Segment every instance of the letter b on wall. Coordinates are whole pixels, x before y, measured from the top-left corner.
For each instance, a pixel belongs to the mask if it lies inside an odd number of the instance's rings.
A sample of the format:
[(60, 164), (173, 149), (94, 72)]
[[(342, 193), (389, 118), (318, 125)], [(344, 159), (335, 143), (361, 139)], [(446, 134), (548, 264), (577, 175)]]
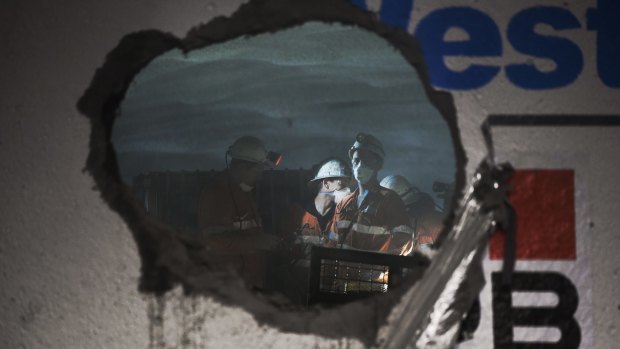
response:
[[(578, 292), (570, 280), (561, 274), (553, 272), (514, 272), (511, 288), (502, 286), (502, 273), (492, 273), (492, 291), (494, 349), (532, 349), (536, 348), (561, 349), (579, 348), (581, 340), (581, 333), (579, 325), (573, 316), (578, 306)], [(558, 342), (514, 342), (513, 327), (538, 327), (555, 328), (560, 331), (561, 336)], [(532, 299), (536, 298), (536, 293), (554, 293), (558, 299), (557, 305), (553, 307), (512, 307), (512, 292), (526, 292), (532, 294)]]

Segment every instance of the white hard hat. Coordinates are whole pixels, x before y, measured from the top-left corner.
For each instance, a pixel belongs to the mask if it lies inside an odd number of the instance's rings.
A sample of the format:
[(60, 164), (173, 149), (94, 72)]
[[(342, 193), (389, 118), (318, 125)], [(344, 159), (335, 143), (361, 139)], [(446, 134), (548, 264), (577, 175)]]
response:
[(410, 205), (416, 201), (419, 191), (416, 187), (411, 185), (404, 176), (396, 175), (391, 175), (382, 179), (380, 183), (381, 186), (392, 190), (398, 194), (406, 205)]
[(265, 147), (263, 142), (259, 139), (255, 137), (251, 136), (244, 136), (239, 138), (229, 147), (228, 152), (231, 158), (236, 159), (252, 162), (259, 163), (265, 163), (267, 160), (267, 151)]
[(356, 140), (348, 152), (349, 158), (352, 158), (355, 151), (361, 149), (369, 150), (378, 156), (383, 160), (385, 158), (385, 154), (382, 143), (378, 139), (372, 135), (363, 133), (359, 133), (356, 137)]
[(337, 158), (333, 158), (328, 160), (323, 163), (317, 172), (316, 176), (309, 182), (312, 182), (327, 178), (340, 178), (344, 177), (351, 178), (351, 171), (347, 163)]

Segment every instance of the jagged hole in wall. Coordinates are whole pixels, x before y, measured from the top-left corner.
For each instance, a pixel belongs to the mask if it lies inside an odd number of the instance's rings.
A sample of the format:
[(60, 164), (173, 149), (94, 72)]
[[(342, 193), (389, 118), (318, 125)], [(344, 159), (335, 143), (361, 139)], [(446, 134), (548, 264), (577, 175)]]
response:
[[(254, 3), (242, 7), (231, 19), (219, 19), (193, 30), (184, 41), (155, 31), (129, 35), (113, 50), (78, 106), (94, 122), (88, 166), (107, 202), (126, 219), (134, 234), (143, 261), (141, 291), (163, 293), (180, 284), (186, 293), (210, 295), (225, 303), (241, 305), (258, 319), (285, 330), (316, 333), (336, 337), (351, 336), (370, 341), (399, 295), (421, 275), (429, 261), (420, 252), (435, 246), (462, 182), (463, 156), (456, 131), (454, 111), (449, 94), (431, 91), (416, 43), (405, 33), (381, 25), (373, 17), (339, 1), (318, 9), (312, 6), (291, 16)], [(356, 319), (344, 327), (341, 320)]]

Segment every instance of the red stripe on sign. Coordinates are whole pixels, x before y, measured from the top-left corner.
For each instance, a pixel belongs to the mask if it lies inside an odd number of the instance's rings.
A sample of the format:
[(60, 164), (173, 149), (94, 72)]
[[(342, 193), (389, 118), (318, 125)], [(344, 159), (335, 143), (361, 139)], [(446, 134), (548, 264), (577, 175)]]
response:
[[(509, 200), (515, 208), (517, 216), (516, 239), (516, 258), (526, 260), (576, 260), (575, 206), (574, 201), (574, 170), (516, 170), (510, 181), (512, 189), (509, 195)], [(499, 230), (489, 241), (490, 258), (495, 260), (503, 258), (505, 234)]]

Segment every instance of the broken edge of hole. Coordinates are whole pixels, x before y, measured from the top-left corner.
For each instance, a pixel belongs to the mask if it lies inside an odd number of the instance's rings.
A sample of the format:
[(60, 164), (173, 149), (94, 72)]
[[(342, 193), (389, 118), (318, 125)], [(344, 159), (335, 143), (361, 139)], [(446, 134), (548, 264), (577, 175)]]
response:
[(243, 5), (230, 17), (217, 17), (190, 30), (184, 40), (156, 30), (142, 31), (126, 35), (106, 57), (104, 65), (97, 70), (90, 85), (78, 102), (77, 109), (91, 121), (90, 149), (85, 169), (92, 175), (104, 201), (126, 221), (134, 237), (142, 263), (139, 288), (141, 292), (161, 296), (176, 285), (182, 285), (187, 294), (211, 296), (225, 304), (241, 306), (259, 321), (282, 330), (299, 333), (311, 333), (332, 338), (352, 337), (373, 344), (378, 329), (385, 321), (390, 310), (407, 289), (407, 285), (386, 296), (377, 296), (328, 309), (317, 308), (302, 312), (282, 310), (274, 301), (251, 292), (240, 286), (237, 279), (220, 275), (222, 287), (206, 286), (198, 281), (205, 268), (192, 264), (172, 229), (147, 216), (127, 186), (122, 182), (111, 140), (112, 127), (122, 101), (131, 83), (138, 73), (158, 56), (173, 49), (181, 49), (184, 53), (243, 36), (271, 33), (314, 21), (355, 26), (374, 33), (388, 42), (414, 67), (430, 101), (443, 117), (449, 128), (456, 160), (455, 190), (439, 241), (450, 227), (465, 184), (465, 171), (466, 159), (457, 124), (455, 107), (450, 93), (433, 89), (423, 59), (420, 47), (410, 33), (381, 24), (374, 14), (364, 11), (345, 0), (255, 0)]

